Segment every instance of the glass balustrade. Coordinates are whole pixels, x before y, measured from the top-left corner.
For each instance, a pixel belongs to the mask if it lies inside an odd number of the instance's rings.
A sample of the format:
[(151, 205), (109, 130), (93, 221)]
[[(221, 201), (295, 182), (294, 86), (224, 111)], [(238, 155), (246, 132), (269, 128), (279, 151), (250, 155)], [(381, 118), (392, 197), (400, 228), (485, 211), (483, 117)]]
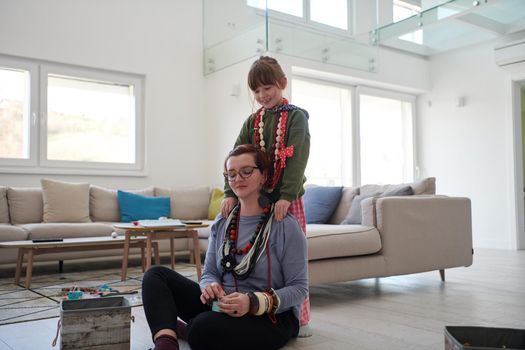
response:
[(423, 55), (430, 55), (485, 41), (525, 29), (525, 0), (450, 0), (401, 21), (384, 26), (372, 32), (380, 44)]
[[(302, 0), (296, 6), (289, 9), (284, 8), (282, 3), (274, 2), (278, 10), (268, 8), (269, 0), (204, 0), (204, 26), (203, 33), (204, 55), (204, 74), (209, 74), (250, 58), (256, 57), (264, 53), (277, 53), (328, 64), (368, 71), (376, 70), (377, 42), (369, 33), (369, 28), (376, 28), (376, 1), (369, 1), (366, 5), (371, 18), (368, 20), (366, 30), (359, 31), (354, 29), (355, 33), (341, 27), (341, 19), (338, 19), (338, 27), (331, 27), (323, 23), (318, 23), (302, 14), (310, 13), (304, 9)], [(355, 29), (362, 21), (351, 25)], [(348, 11), (348, 18), (353, 18), (352, 14)], [(320, 16), (327, 23), (326, 16)], [(289, 10), (288, 14), (283, 12)]]

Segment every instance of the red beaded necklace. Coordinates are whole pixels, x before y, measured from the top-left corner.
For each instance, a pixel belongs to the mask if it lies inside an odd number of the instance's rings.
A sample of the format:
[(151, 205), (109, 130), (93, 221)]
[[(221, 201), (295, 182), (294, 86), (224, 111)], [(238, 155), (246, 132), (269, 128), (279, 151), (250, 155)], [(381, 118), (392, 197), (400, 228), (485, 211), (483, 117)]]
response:
[(263, 208), (263, 213), (259, 222), (256, 227), (255, 231), (252, 235), (249, 241), (243, 248), (239, 249), (237, 247), (238, 229), (239, 225), (239, 221), (238, 215), (240, 211), (240, 204), (233, 210), (237, 210), (233, 214), (231, 221), (227, 230), (228, 234), (228, 239), (232, 247), (231, 251), (233, 254), (242, 255), (247, 253), (252, 247), (258, 235), (261, 231), (261, 228), (264, 222), (267, 221), (267, 217), (270, 211), (270, 206)]
[[(288, 113), (288, 109), (282, 109), (280, 112), (280, 116), (274, 130), (274, 141), (270, 152), (274, 157), (274, 163), (273, 165), (274, 169), (272, 178), (269, 182), (269, 190), (272, 190), (278, 183), (282, 174), (282, 172), (286, 165), (286, 158), (293, 156), (294, 147), (293, 146), (286, 147), (285, 141), (287, 125)], [(263, 106), (257, 111), (254, 123), (254, 144), (260, 146), (263, 151), (265, 151), (264, 130), (264, 115), (266, 110)], [(288, 105), (288, 100), (283, 97), (283, 104), (284, 106)]]
[[(232, 211), (228, 219), (221, 251), (222, 256), (221, 265), (224, 270), (223, 274), (228, 272), (233, 274), (235, 279), (243, 279), (247, 278), (253, 269), (267, 241), (268, 237), (269, 228), (268, 224), (272, 217), (272, 213), (271, 206), (267, 206), (263, 208), (263, 213), (257, 226), (248, 243), (243, 248), (237, 248), (237, 243), (239, 228), (240, 203)], [(236, 255), (245, 255), (240, 263), (237, 263)]]

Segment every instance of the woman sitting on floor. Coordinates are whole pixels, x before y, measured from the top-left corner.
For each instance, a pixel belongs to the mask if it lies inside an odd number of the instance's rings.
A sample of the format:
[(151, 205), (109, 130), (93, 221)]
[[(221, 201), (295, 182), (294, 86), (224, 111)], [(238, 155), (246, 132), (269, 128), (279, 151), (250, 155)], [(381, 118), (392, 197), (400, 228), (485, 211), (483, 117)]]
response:
[(228, 217), (218, 216), (211, 229), (203, 274), (200, 285), (170, 269), (160, 266), (153, 267), (144, 274), (142, 295), (145, 314), (153, 336), (156, 350), (179, 349), (178, 338), (187, 340), (192, 349), (276, 349), (285, 345), (292, 337), (296, 337), (299, 329), (299, 309), (308, 292), (308, 282), (306, 240), (296, 219), (289, 214), (280, 222), (273, 220), (273, 208), (264, 195), (264, 188), (269, 177), (270, 163), (264, 152), (252, 145), (240, 145), (231, 151), (225, 161), (225, 176), (239, 201)]

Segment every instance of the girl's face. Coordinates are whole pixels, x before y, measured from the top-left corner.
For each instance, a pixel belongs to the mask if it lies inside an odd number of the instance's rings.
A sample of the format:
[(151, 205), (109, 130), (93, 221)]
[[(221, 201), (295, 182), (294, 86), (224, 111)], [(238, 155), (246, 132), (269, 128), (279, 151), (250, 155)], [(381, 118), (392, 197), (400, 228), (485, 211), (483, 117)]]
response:
[(256, 101), (262, 106), (267, 109), (274, 108), (282, 102), (282, 89), (276, 85), (262, 85), (253, 91)]
[(225, 175), (229, 182), (230, 187), (239, 199), (246, 200), (250, 198), (258, 198), (259, 191), (265, 182), (266, 178), (259, 168), (256, 166), (254, 156), (255, 155), (247, 153), (236, 156), (233, 156), (228, 159), (226, 163), (226, 170)]

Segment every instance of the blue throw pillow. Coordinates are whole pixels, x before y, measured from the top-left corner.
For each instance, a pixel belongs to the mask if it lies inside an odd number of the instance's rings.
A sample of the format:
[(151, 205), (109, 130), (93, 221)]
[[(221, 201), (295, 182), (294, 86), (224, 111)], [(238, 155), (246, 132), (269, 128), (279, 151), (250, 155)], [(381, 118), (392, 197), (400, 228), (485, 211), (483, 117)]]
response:
[(339, 203), (342, 193), (342, 187), (311, 186), (306, 188), (304, 198), (305, 215), (307, 224), (324, 224), (329, 220)]
[(129, 222), (138, 220), (157, 219), (160, 217), (170, 217), (170, 197), (152, 197), (144, 196), (128, 192), (118, 190), (117, 195), (121, 222)]

